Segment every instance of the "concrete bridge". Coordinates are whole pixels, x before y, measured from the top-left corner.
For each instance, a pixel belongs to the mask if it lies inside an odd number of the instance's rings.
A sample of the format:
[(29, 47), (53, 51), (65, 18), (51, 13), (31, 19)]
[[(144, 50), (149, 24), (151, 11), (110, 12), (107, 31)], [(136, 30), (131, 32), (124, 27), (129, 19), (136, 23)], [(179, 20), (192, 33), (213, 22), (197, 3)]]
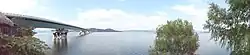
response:
[(53, 34), (54, 36), (54, 37), (58, 38), (56, 37), (60, 37), (60, 39), (66, 39), (67, 41), (67, 33), (70, 32), (80, 32), (79, 35), (86, 35), (90, 33), (91, 32), (87, 29), (80, 27), (67, 24), (51, 20), (50, 20), (43, 18), (31, 16), (18, 14), (9, 13), (5, 13), (1, 12), (2, 13), (6, 16), (18, 26), (21, 27), (25, 27), (40, 28), (50, 28), (55, 29)]

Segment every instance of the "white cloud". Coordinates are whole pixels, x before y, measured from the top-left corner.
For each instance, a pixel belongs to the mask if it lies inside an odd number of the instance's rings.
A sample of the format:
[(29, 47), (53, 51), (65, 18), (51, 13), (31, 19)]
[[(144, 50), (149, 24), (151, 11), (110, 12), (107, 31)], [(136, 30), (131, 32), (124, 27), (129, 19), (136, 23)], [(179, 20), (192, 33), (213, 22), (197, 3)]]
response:
[(191, 21), (194, 27), (194, 29), (198, 30), (202, 30), (203, 24), (205, 24), (205, 20), (207, 19), (207, 10), (208, 12), (207, 7), (202, 8), (198, 8), (193, 5), (175, 5), (177, 6), (173, 6), (172, 9), (173, 9), (180, 12), (180, 14), (183, 14), (189, 16), (184, 18), (187, 18), (187, 20)]
[(124, 10), (114, 9), (92, 9), (90, 10), (82, 11), (78, 13), (78, 19), (74, 21), (70, 22), (71, 24), (83, 27), (90, 28), (94, 27), (101, 28), (113, 28), (121, 30), (134, 29), (150, 29), (152, 30), (156, 28), (159, 24), (163, 24), (167, 19), (166, 13), (158, 13), (155, 15), (147, 15), (135, 13), (123, 11)]
[[(53, 15), (57, 13), (52, 9), (49, 8), (45, 6), (42, 6), (44, 5), (40, 3), (43, 1), (35, 0), (0, 0), (0, 11), (3, 12), (12, 13), (21, 14), (33, 16), (40, 17), (52, 20), (55, 20), (59, 22), (62, 22), (67, 23), (63, 20), (61, 18), (60, 20), (57, 16)], [(48, 2), (50, 1), (47, 0), (42, 0)]]
[(121, 1), (127, 1), (125, 0), (118, 0)]
[(212, 2), (217, 4), (220, 5), (220, 6), (225, 8), (229, 6), (225, 3), (225, 1), (223, 0), (187, 0), (189, 4), (187, 5), (181, 5), (177, 4), (171, 8), (175, 10), (178, 12), (180, 13), (178, 14), (184, 14), (186, 19), (187, 20), (191, 21), (193, 23), (194, 29), (199, 30), (203, 30), (203, 24), (205, 24), (205, 22), (207, 19), (207, 15), (209, 4), (210, 3)]
[[(78, 15), (78, 19), (69, 23), (74, 24), (78, 26), (90, 28), (93, 27), (103, 28), (107, 28), (124, 29), (155, 29), (158, 25), (163, 24), (168, 20), (172, 20), (167, 18), (167, 12), (161, 11), (154, 12), (157, 14), (155, 15), (148, 15), (136, 13), (128, 12), (122, 10), (116, 9), (91, 9), (93, 10), (88, 10), (79, 12)], [(184, 18), (181, 18), (189, 21), (192, 22), (195, 30), (202, 30), (203, 24), (205, 24), (205, 20), (207, 19), (207, 7), (201, 8), (194, 5), (176, 5), (171, 8), (175, 10), (175, 12), (180, 12), (178, 13), (183, 14), (186, 16), (177, 15), (175, 16), (182, 17)]]
[[(51, 20), (56, 20), (54, 21), (66, 23), (65, 21), (60, 19), (56, 16), (52, 15), (57, 13), (52, 10), (54, 9), (51, 9), (45, 6), (42, 6), (44, 5), (40, 3), (43, 1), (35, 0), (0, 0), (0, 12), (4, 12), (11, 13), (20, 14), (34, 16), (44, 18)], [(50, 1), (47, 0), (42, 0), (48, 2)], [(39, 29), (43, 30), (45, 29), (41, 28)]]
[(37, 1), (39, 0), (0, 0), (0, 11), (4, 12), (17, 13), (24, 13), (29, 10), (36, 6), (38, 2)]
[[(160, 24), (162, 24), (168, 20), (172, 20), (170, 19), (168, 19), (167, 14), (169, 13), (162, 11), (156, 11), (154, 15), (147, 15), (138, 13), (128, 12), (118, 9), (98, 9), (84, 10), (84, 11), (78, 8), (77, 10), (81, 11), (77, 13), (78, 19), (73, 21), (68, 21), (60, 19), (61, 18), (52, 14), (57, 14), (56, 12), (49, 8), (41, 5), (38, 0), (0, 0), (0, 11), (6, 12), (17, 13), (26, 14), (30, 15), (35, 16), (46, 18), (53, 20), (59, 21), (60, 22), (67, 23), (78, 26), (86, 28), (90, 28), (94, 27), (101, 28), (113, 28), (122, 30), (127, 29), (154, 29)], [(187, 18), (189, 19), (185, 19), (190, 21), (193, 23), (194, 27), (194, 28), (199, 30), (202, 29), (202, 24), (204, 24), (207, 17), (206, 16), (207, 8), (197, 8), (196, 5), (199, 5), (201, 1), (199, 0), (190, 0), (190, 2), (193, 2), (193, 5), (176, 5), (171, 8), (173, 9), (180, 12), (181, 14), (185, 14), (189, 16), (183, 18)], [(122, 1), (126, 1), (124, 0), (119, 0)], [(46, 13), (49, 12), (51, 13)]]
[(188, 15), (201, 16), (206, 16), (206, 9), (202, 8), (197, 8), (193, 5), (175, 5), (177, 6), (173, 6), (172, 9), (182, 12)]

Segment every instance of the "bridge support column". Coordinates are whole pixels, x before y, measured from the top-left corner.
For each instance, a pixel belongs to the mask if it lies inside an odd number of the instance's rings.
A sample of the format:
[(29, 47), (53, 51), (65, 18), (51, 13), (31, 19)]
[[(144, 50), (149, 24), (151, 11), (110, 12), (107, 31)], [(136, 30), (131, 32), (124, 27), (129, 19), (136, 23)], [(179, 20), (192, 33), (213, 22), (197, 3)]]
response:
[(68, 30), (60, 29), (56, 29), (56, 30), (53, 34), (54, 39), (53, 42), (54, 40), (53, 51), (54, 51), (53, 54), (56, 55), (64, 55), (62, 54), (58, 54), (62, 52), (67, 52), (68, 47), (67, 43), (68, 45), (67, 40), (67, 36)]
[(63, 29), (55, 29), (57, 30), (53, 33), (54, 39), (55, 40), (65, 40), (63, 41), (67, 40), (67, 35), (68, 31)]

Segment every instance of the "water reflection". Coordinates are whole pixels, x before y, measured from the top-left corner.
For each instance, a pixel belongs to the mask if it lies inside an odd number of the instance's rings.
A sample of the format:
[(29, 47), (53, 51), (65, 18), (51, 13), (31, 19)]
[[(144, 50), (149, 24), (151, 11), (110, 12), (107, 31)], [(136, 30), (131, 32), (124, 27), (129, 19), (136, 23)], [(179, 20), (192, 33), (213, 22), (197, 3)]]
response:
[[(116, 33), (108, 32), (101, 32), (99, 33), (93, 33), (90, 35), (84, 36), (80, 36), (76, 35), (79, 33), (69, 33), (67, 41), (68, 47), (67, 51), (67, 55), (149, 55), (148, 49), (149, 51), (149, 46), (152, 46), (155, 41), (155, 36), (157, 35), (150, 32), (120, 32)], [(226, 49), (222, 48), (217, 44), (214, 41), (210, 40), (210, 33), (198, 33), (199, 35), (199, 45), (200, 45), (197, 51), (195, 52), (201, 55), (229, 55), (230, 52), (227, 52)], [(54, 46), (54, 42), (50, 31), (46, 33), (40, 33), (36, 34), (36, 37), (46, 42), (51, 48), (51, 49), (55, 49)], [(47, 53), (52, 55), (53, 51), (52, 50)], [(66, 55), (65, 53), (64, 55)]]
[(68, 44), (67, 39), (54, 39), (53, 43), (54, 41), (53, 48), (53, 55), (63, 55), (67, 53), (68, 48)]

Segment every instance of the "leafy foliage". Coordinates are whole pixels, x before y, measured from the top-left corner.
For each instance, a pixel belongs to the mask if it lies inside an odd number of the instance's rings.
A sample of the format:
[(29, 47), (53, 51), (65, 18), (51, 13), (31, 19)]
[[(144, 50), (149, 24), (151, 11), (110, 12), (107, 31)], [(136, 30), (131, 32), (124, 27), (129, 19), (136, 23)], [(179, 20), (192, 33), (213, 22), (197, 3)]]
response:
[(199, 36), (195, 33), (194, 32), (193, 27), (191, 23), (185, 20), (177, 19), (179, 20), (169, 21), (168, 20), (167, 24), (162, 25), (158, 28), (157, 29), (157, 34), (154, 47), (151, 51), (151, 55), (186, 55), (184, 54), (189, 55), (196, 55), (194, 54), (196, 50), (197, 50), (199, 45), (198, 40), (199, 42), (198, 37)]
[(46, 46), (45, 42), (41, 41), (38, 39), (32, 36), (35, 34), (33, 33), (32, 29), (28, 28), (19, 28), (18, 31), (17, 35), (13, 36), (0, 35), (1, 39), (0, 37), (0, 40), (5, 42), (2, 42), (5, 44), (0, 44), (0, 48), (1, 46), (0, 50), (4, 50), (2, 51), (0, 51), (0, 55), (2, 54), (7, 55), (45, 55), (45, 51), (49, 49), (47, 45)]
[(250, 0), (227, 0), (226, 2), (228, 3), (230, 7), (228, 9), (222, 8), (221, 8), (217, 5), (213, 3), (210, 4), (208, 15), (208, 20), (207, 20), (205, 25), (204, 26), (205, 29), (209, 29), (212, 35), (211, 39), (212, 39), (219, 42), (219, 44), (220, 42), (222, 47), (227, 47), (228, 50), (232, 51), (231, 54), (232, 55), (249, 55), (250, 53), (250, 33), (249, 23), (250, 15)]

